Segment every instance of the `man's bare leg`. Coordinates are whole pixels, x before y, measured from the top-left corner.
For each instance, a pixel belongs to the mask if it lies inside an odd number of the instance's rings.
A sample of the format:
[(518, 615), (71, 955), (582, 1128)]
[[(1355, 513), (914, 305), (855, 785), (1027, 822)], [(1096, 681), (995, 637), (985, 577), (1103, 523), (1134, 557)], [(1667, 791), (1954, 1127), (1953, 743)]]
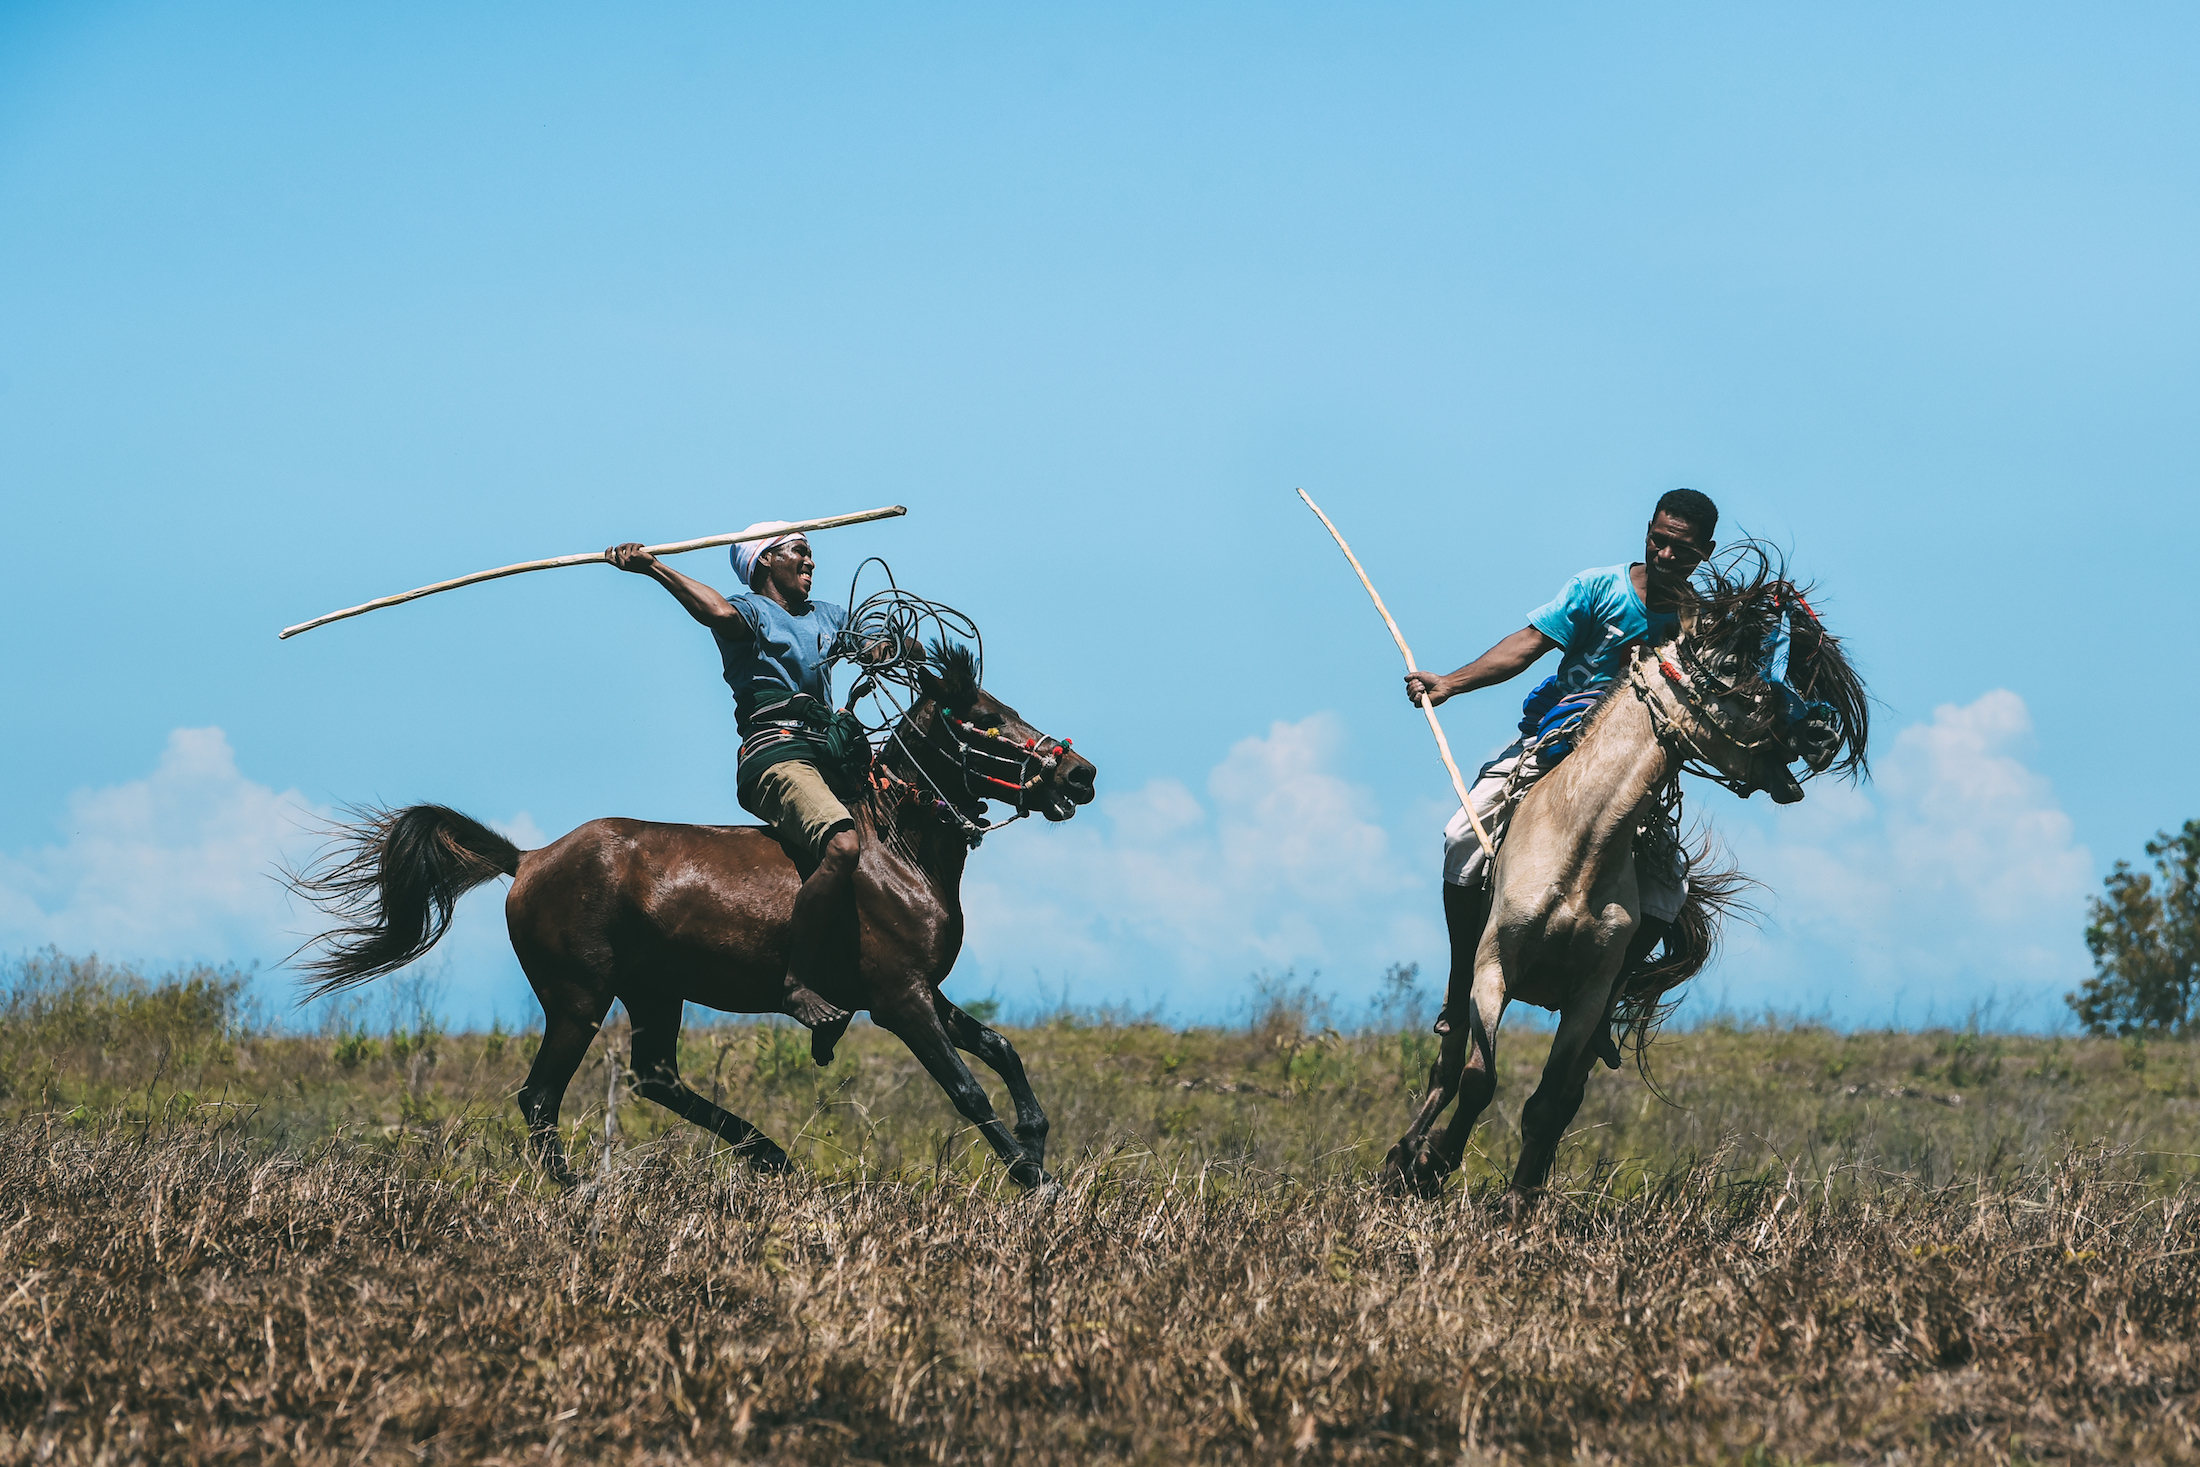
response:
[(813, 986), (824, 978), (835, 937), (844, 933), (851, 919), (852, 880), (860, 849), (854, 830), (842, 828), (829, 839), (819, 863), (802, 884), (795, 899), (790, 926), (790, 957), (781, 1009), (811, 1029), (813, 1059), (820, 1067), (830, 1063), (838, 1042), (852, 1019), (851, 1013), (823, 997)]

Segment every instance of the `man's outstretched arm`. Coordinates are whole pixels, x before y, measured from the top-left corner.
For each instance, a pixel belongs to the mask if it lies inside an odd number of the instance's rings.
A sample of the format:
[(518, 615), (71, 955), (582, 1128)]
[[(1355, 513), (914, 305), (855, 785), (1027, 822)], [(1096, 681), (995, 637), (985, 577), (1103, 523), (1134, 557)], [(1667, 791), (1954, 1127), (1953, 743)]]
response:
[(1418, 704), (1425, 695), (1432, 704), (1440, 704), (1458, 694), (1501, 683), (1519, 674), (1560, 643), (1531, 625), (1509, 635), (1473, 661), (1450, 675), (1438, 675), (1416, 670), (1408, 673), (1405, 678), (1409, 701)]
[(651, 554), (639, 542), (629, 542), (606, 549), (607, 562), (621, 570), (650, 576), (664, 586), (696, 621), (707, 627), (743, 635), (749, 632), (748, 622), (724, 596), (714, 588), (684, 575)]

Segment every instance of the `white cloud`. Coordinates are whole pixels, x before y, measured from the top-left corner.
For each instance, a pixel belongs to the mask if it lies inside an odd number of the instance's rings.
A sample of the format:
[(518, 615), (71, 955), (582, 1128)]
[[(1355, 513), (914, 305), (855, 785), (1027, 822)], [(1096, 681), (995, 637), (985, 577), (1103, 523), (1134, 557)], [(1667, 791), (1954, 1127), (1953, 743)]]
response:
[(988, 982), (1019, 1001), (1160, 1003), (1175, 1014), (1218, 1016), (1243, 995), (1245, 978), (1256, 970), (1322, 969), (1330, 979), (1355, 988), (1393, 961), (1442, 950), (1433, 856), (1418, 871), (1399, 858), (1367, 792), (1333, 772), (1343, 753), (1343, 724), (1334, 714), (1322, 713), (1239, 742), (1209, 775), (1204, 802), (1178, 781), (1162, 779), (1122, 796), (1106, 796), (1066, 826), (1044, 831), (1015, 826), (973, 857), (964, 885), (971, 932), (956, 991), (983, 993)]
[(77, 791), (69, 798), (62, 843), (0, 857), (0, 950), (16, 951), (52, 944), (66, 951), (157, 963), (179, 960), (246, 961), (279, 959), (292, 945), (281, 936), (292, 924), (289, 899), (271, 875), (278, 860), (311, 850), (314, 825), (327, 815), (294, 790), (278, 793), (243, 776), (221, 728), (175, 729), (150, 776), (111, 787)]
[[(243, 775), (223, 729), (174, 729), (150, 776), (123, 784), (72, 793), (61, 821), (63, 840), (34, 850), (0, 854), (0, 956), (52, 945), (67, 953), (139, 963), (153, 972), (189, 960), (274, 966), (322, 925), (320, 914), (290, 897), (275, 875), (279, 864), (304, 862), (320, 847), (331, 812), (292, 790), (278, 792)], [(443, 978), (451, 1006), (461, 1017), (485, 1019), (497, 1004), (508, 1018), (521, 1017), (530, 1001), (502, 930), (500, 884), (463, 901), (453, 931), (421, 967)], [(525, 847), (547, 843), (524, 811), (497, 826)], [(281, 1009), (295, 996), (287, 971), (265, 975), (262, 989)]]
[(1745, 869), (1768, 884), (1764, 931), (1735, 930), (1730, 954), (1703, 985), (1741, 1005), (1828, 1011), (1847, 1023), (1960, 1021), (1972, 1004), (1992, 999), (2001, 1021), (2040, 1026), (2057, 1022), (2061, 996), (2090, 970), (2080, 938), (2094, 866), (2045, 779), (2019, 758), (2031, 735), (2031, 718), (2020, 696), (1998, 689), (1965, 706), (1940, 706), (1929, 723), (1905, 728), (1877, 767), (1875, 784), (1859, 789), (1819, 782), (1804, 802), (1752, 823), (1730, 823), (1733, 846)]

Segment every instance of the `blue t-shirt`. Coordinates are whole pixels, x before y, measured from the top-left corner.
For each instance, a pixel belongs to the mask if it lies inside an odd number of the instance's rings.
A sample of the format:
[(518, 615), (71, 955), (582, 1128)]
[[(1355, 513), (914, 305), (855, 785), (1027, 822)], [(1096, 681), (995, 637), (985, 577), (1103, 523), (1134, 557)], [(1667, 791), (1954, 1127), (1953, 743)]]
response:
[(1550, 603), (1530, 613), (1529, 624), (1557, 641), (1563, 653), (1555, 680), (1561, 696), (1586, 691), (1610, 682), (1625, 668), (1624, 650), (1637, 641), (1661, 642), (1679, 634), (1678, 617), (1668, 612), (1650, 613), (1634, 589), (1628, 563), (1584, 571), (1573, 577)]
[(758, 685), (772, 685), (830, 702), (826, 678), (826, 656), (835, 637), (848, 621), (846, 609), (837, 605), (812, 599), (799, 616), (767, 597), (749, 592), (727, 597), (748, 624), (752, 635), (743, 639), (716, 628), (712, 630), (723, 659), (724, 677), (740, 706), (745, 709), (744, 694)]

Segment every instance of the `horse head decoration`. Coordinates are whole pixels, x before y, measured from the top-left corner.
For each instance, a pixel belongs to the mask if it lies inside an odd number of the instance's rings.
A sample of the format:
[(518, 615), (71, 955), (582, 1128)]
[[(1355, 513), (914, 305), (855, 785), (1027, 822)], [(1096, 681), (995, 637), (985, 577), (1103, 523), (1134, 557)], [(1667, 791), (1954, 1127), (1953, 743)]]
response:
[[(1803, 799), (1802, 780), (1831, 771), (1859, 777), (1865, 771), (1869, 724), (1868, 696), (1837, 641), (1826, 632), (1802, 590), (1786, 579), (1779, 561), (1761, 544), (1744, 541), (1698, 571), (1700, 601), (1684, 611), (1682, 635), (1633, 667), (1629, 679), (1650, 710), (1661, 741), (1685, 753), (1684, 768), (1711, 778), (1745, 797), (1762, 788), (1780, 805)], [(1791, 769), (1799, 761), (1806, 769), (1800, 779)]]
[[(1667, 995), (1709, 962), (1724, 913), (1736, 904), (1746, 878), (1711, 864), (1707, 840), (1689, 858), (1687, 898), (1664, 938), (1662, 959), (1629, 948), (1641, 925), (1637, 841), (1677, 842), (1678, 775), (1699, 773), (1745, 797), (1760, 789), (1782, 804), (1803, 799), (1805, 781), (1828, 772), (1860, 779), (1867, 771), (1869, 711), (1866, 691), (1839, 642), (1823, 625), (1774, 553), (1745, 541), (1700, 569), (1678, 638), (1638, 650), (1626, 675), (1612, 683), (1576, 738), (1575, 750), (1522, 796), (1492, 870), (1487, 902), (1453, 930), (1453, 962), (1441, 1048), (1415, 1121), (1386, 1160), (1385, 1175), (1396, 1186), (1430, 1196), (1459, 1165), (1470, 1131), (1495, 1094), (1495, 1041), (1505, 1008), (1516, 999), (1558, 1012), (1559, 1026), (1539, 1086), (1522, 1111), (1522, 1151), (1511, 1182), (1515, 1199), (1542, 1187), (1612, 1027), (1631, 1037), (1638, 1056), (1673, 1004)], [(1455, 1097), (1460, 1109), (1440, 1131), (1434, 1123)]]

